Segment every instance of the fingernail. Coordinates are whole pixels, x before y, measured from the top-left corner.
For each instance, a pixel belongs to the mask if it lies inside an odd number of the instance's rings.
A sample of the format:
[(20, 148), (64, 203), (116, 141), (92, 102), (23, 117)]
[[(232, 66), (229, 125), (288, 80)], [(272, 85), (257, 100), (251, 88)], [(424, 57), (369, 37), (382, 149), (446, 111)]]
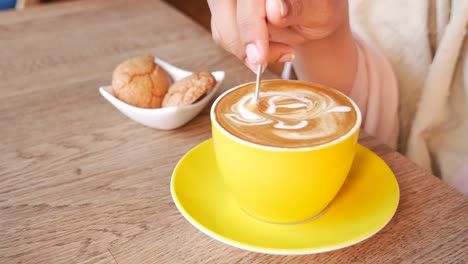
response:
[(279, 5), (280, 9), (280, 13), (281, 17), (285, 17), (287, 15), (288, 9), (286, 3), (282, 0), (276, 0), (278, 5)]
[(255, 73), (256, 73), (257, 65), (255, 65), (249, 62), (247, 58), (246, 58), (244, 62), (247, 67), (252, 71)]
[(294, 60), (295, 56), (294, 54), (286, 54), (282, 55), (279, 59), (278, 62), (289, 62)]
[(259, 52), (255, 44), (249, 44), (246, 46), (246, 50), (247, 60), (250, 64), (255, 64), (258, 62), (259, 58)]

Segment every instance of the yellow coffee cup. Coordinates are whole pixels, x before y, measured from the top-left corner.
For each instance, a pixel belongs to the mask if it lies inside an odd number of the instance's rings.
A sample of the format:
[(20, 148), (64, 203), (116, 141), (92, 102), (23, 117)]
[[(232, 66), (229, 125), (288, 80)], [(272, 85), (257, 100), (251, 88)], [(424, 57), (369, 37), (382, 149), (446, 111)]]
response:
[[(215, 155), (218, 167), (224, 182), (241, 208), (252, 216), (265, 221), (277, 223), (292, 223), (305, 221), (318, 215), (331, 203), (343, 184), (351, 167), (355, 152), (361, 121), (361, 115), (357, 106), (350, 98), (345, 97), (350, 101), (356, 112), (357, 116), (356, 121), (351, 130), (339, 138), (318, 146), (295, 148), (287, 148), (266, 146), (250, 142), (235, 136), (220, 125), (216, 117), (215, 109), (220, 100), (224, 97), (229, 96), (231, 92), (246, 85), (245, 84), (233, 88), (220, 95), (214, 103), (210, 113)], [(284, 80), (276, 80), (280, 82), (293, 82)]]

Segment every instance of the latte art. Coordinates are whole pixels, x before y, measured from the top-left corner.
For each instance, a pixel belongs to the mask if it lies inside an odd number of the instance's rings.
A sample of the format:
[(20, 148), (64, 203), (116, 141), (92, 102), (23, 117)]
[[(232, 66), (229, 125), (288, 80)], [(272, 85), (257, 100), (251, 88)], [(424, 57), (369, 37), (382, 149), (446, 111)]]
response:
[(254, 102), (254, 94), (250, 93), (246, 95), (230, 108), (232, 112), (224, 115), (232, 121), (241, 126), (255, 126), (271, 124), (273, 133), (280, 137), (287, 139), (313, 139), (319, 137), (323, 137), (330, 134), (336, 133), (339, 128), (338, 120), (334, 118), (323, 118), (313, 130), (301, 133), (297, 133), (307, 127), (310, 123), (324, 115), (337, 112), (348, 112), (352, 109), (347, 106), (337, 106), (335, 101), (326, 94), (318, 94), (312, 91), (298, 90), (300, 91), (266, 92), (262, 92), (260, 95), (261, 106), (266, 105), (266, 109), (263, 111), (256, 106)]
[(292, 147), (302, 147), (319, 145), (333, 140), (343, 135), (351, 129), (356, 119), (356, 114), (352, 105), (346, 97), (332, 90), (321, 87), (316, 87), (306, 83), (299, 82), (292, 86), (285, 87), (281, 85), (281, 81), (266, 81), (262, 86), (259, 105), (255, 104), (254, 97), (253, 85), (248, 85), (237, 89), (226, 96), (235, 100), (225, 98), (219, 102), (216, 112), (218, 120), (223, 127), (234, 135), (250, 142), (269, 146)]

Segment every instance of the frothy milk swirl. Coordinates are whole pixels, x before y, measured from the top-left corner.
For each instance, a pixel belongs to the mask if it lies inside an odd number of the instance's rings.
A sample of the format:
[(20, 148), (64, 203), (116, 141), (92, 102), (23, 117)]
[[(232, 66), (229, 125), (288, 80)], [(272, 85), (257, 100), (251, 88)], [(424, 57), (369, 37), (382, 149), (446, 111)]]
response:
[(290, 87), (284, 90), (266, 90), (260, 93), (260, 103), (258, 107), (254, 102), (254, 91), (249, 91), (239, 96), (222, 114), (226, 122), (221, 122), (233, 130), (234, 134), (251, 142), (272, 146), (281, 145), (287, 147), (296, 147), (316, 145), (335, 139), (349, 131), (355, 119), (355, 113), (350, 103), (341, 94), (328, 92), (322, 92), (312, 89), (294, 89)]

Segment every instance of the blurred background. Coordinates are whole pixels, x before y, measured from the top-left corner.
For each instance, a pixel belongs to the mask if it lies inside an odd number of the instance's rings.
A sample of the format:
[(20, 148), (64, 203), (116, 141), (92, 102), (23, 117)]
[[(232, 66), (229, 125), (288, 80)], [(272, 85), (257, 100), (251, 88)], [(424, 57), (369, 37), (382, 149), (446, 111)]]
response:
[[(164, 0), (166, 2), (172, 5), (186, 14), (203, 26), (209, 30), (210, 28), (210, 13), (208, 5), (206, 0)], [(59, 2), (76, 1), (79, 0), (0, 0), (0, 11), (5, 10), (12, 10), (14, 9), (19, 10), (32, 7), (43, 4), (47, 4)]]

